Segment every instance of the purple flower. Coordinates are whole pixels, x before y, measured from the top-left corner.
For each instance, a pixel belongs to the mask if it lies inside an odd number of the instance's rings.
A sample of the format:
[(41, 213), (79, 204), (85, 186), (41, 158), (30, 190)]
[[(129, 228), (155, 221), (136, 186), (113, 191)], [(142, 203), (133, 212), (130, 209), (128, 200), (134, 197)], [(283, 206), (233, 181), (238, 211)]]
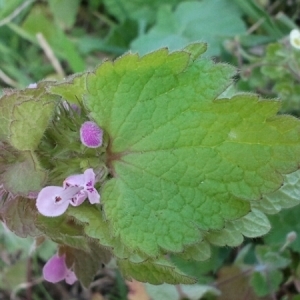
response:
[(80, 205), (87, 197), (89, 201), (92, 204), (100, 203), (100, 196), (96, 189), (94, 188), (95, 180), (95, 174), (92, 169), (87, 169), (84, 173), (84, 174), (73, 175), (66, 178), (63, 184), (64, 188), (77, 187), (81, 187), (82, 189), (77, 193), (75, 198), (72, 199), (71, 204), (75, 206)]
[(87, 147), (92, 148), (96, 148), (101, 146), (102, 144), (103, 132), (101, 128), (94, 122), (90, 121), (85, 121), (82, 125), (80, 129), (80, 137), (82, 144), (83, 144)]
[(77, 282), (77, 278), (74, 272), (67, 268), (65, 261), (65, 256), (58, 256), (58, 254), (56, 254), (48, 260), (43, 269), (43, 276), (45, 280), (52, 283), (56, 283), (62, 280), (64, 280), (69, 284), (73, 284), (76, 280)]
[(95, 174), (92, 169), (87, 169), (83, 174), (73, 175), (68, 177), (63, 183), (63, 187), (53, 186), (48, 186), (42, 189), (39, 193), (36, 202), (36, 206), (38, 210), (42, 215), (51, 217), (55, 217), (63, 214), (67, 209), (69, 205), (77, 206), (83, 203), (86, 198), (88, 198), (91, 204), (100, 203), (100, 195), (94, 187), (95, 181)]
[(77, 194), (83, 187), (74, 187), (66, 188), (55, 186), (48, 186), (43, 188), (38, 195), (36, 202), (36, 206), (38, 210), (42, 215), (51, 217), (55, 217), (63, 214), (67, 209), (72, 199), (75, 199)]

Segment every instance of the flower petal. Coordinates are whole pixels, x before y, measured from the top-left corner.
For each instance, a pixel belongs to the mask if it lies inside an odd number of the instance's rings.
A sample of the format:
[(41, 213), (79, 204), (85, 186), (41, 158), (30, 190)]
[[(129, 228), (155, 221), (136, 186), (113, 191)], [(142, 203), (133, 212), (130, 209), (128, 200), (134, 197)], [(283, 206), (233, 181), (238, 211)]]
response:
[(93, 169), (89, 168), (91, 169), (87, 169), (84, 173), (85, 180), (85, 184), (84, 188), (86, 192), (87, 191), (89, 202), (92, 204), (100, 203), (100, 196), (96, 189), (94, 188), (95, 180), (95, 174), (93, 170)]
[(69, 199), (63, 199), (60, 195), (64, 190), (64, 188), (55, 186), (48, 186), (44, 188), (43, 188), (38, 195), (36, 202), (36, 206), (38, 210), (42, 215), (47, 216), (51, 216), (53, 217), (58, 216), (62, 214), (67, 210), (69, 203)]
[(88, 197), (90, 203), (93, 204), (100, 203), (100, 196), (96, 189), (94, 188), (90, 188), (92, 189), (87, 189)]
[(83, 203), (86, 198), (88, 197), (89, 201), (91, 204), (100, 203), (100, 196), (96, 189), (94, 187), (95, 181), (95, 174), (92, 168), (88, 168), (90, 169), (85, 170), (84, 174), (78, 174), (72, 175), (68, 177), (65, 179), (63, 184), (64, 188), (77, 187), (81, 187), (82, 189), (77, 193), (75, 197), (74, 197), (70, 200), (70, 204), (74, 206), (77, 206)]
[(95, 174), (92, 168), (88, 168), (90, 169), (85, 170), (84, 175), (83, 173), (84, 177), (85, 185), (88, 187), (92, 186), (93, 187), (95, 183)]
[(74, 272), (70, 270), (68, 270), (66, 275), (65, 278), (66, 283), (71, 285), (75, 283), (78, 280)]
[(67, 267), (65, 263), (65, 259), (63, 255), (60, 257), (56, 254), (48, 260), (43, 269), (43, 275), (45, 280), (54, 283), (56, 283), (66, 278), (68, 271)]
[(72, 199), (71, 198), (70, 204), (74, 206), (78, 206), (83, 203), (88, 196), (87, 192), (84, 190), (79, 191)]
[(65, 189), (62, 187), (52, 186), (48, 186), (43, 188), (38, 195), (36, 202), (36, 206), (38, 210), (42, 215), (52, 217), (58, 216), (63, 214), (67, 209), (71, 199), (79, 192), (82, 187), (72, 187)]
[(85, 183), (85, 178), (84, 174), (74, 174), (76, 175), (72, 175), (66, 178), (63, 183), (63, 187), (66, 188), (72, 186), (79, 186), (83, 187)]

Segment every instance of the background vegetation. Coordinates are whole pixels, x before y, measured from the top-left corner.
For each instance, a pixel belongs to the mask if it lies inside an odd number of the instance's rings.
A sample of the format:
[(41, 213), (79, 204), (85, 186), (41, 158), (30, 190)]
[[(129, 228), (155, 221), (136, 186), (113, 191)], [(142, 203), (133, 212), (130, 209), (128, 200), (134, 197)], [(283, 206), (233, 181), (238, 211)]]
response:
[[(128, 51), (137, 52), (142, 55), (161, 47), (168, 47), (174, 51), (196, 41), (206, 41), (210, 47), (206, 55), (217, 61), (224, 61), (236, 66), (239, 70), (236, 83), (231, 89), (255, 92), (269, 98), (278, 97), (282, 99), (282, 112), (300, 116), (300, 51), (292, 47), (289, 40), (289, 32), (300, 24), (300, 0), (294, 0), (202, 0), (196, 1), (174, 0), (81, 0), (0, 0), (0, 94), (12, 88), (23, 88), (42, 79), (62, 79), (67, 75), (92, 69), (106, 59), (113, 59)], [(158, 287), (134, 283), (127, 286), (113, 265), (100, 273), (89, 290), (83, 290), (78, 283), (70, 287), (63, 283), (53, 285), (43, 281), (41, 270), (44, 263), (55, 251), (55, 246), (49, 242), (45, 243), (35, 251), (34, 240), (17, 238), (2, 227), (0, 233), (0, 299), (149, 299), (248, 299), (300, 299), (300, 239), (299, 206), (291, 210), (287, 209), (271, 217), (272, 231), (262, 239), (249, 240), (237, 249), (221, 248), (214, 251), (212, 260), (202, 263), (175, 261), (179, 268), (198, 279), (199, 284), (192, 287), (163, 285)], [(297, 201), (300, 195), (293, 195)], [(295, 185), (300, 180), (295, 177)]]

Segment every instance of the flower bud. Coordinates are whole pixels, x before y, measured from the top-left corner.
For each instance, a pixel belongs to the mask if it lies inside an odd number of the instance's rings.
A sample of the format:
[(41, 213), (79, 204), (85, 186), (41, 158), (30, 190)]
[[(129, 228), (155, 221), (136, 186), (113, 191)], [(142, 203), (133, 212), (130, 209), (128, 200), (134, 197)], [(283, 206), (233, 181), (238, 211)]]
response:
[(80, 129), (80, 137), (82, 144), (83, 144), (87, 147), (92, 148), (96, 148), (101, 146), (102, 144), (103, 132), (101, 128), (94, 122), (90, 121), (85, 121), (82, 125)]

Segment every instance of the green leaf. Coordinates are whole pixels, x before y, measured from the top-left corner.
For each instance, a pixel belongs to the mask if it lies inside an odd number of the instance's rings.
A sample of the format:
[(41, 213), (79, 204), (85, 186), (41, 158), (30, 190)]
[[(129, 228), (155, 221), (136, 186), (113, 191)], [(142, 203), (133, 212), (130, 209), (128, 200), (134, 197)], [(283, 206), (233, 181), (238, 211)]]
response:
[(281, 29), (271, 17), (266, 10), (255, 1), (251, 0), (247, 1), (239, 0), (234, 0), (234, 1), (244, 12), (247, 16), (255, 20), (253, 22), (257, 22), (261, 20), (265, 20), (260, 25), (273, 39), (277, 40), (283, 37), (284, 33), (282, 33)]
[(2, 174), (0, 174), (0, 181), (3, 185), (5, 189), (14, 195), (19, 195), (27, 197), (40, 191), (40, 190), (44, 185), (47, 178), (47, 174), (45, 170), (43, 170), (37, 160), (37, 155), (33, 152), (28, 151), (24, 151), (19, 154), (18, 159), (12, 163), (8, 163), (4, 166), (4, 170)]
[(261, 236), (268, 233), (271, 228), (271, 226), (268, 219), (267, 218), (262, 212), (258, 210), (253, 208), (251, 212), (245, 216), (235, 221), (233, 221), (233, 223), (238, 232), (240, 232), (246, 237), (253, 238)]
[(293, 231), (297, 234), (298, 238), (289, 246), (295, 251), (300, 252), (300, 238), (299, 240), (300, 232), (300, 225), (299, 221), (300, 209), (299, 205), (291, 209), (283, 210), (277, 214), (269, 217), (271, 223), (272, 229), (269, 234), (264, 237), (264, 242), (268, 245), (274, 246), (281, 247), (285, 244), (287, 235), (288, 234)]
[(180, 3), (174, 12), (172, 10), (170, 6), (164, 6), (159, 9), (157, 13), (157, 23), (146, 33), (141, 35), (131, 43), (131, 49), (142, 55), (163, 47), (167, 47), (171, 50), (177, 50), (186, 46), (190, 43), (202, 40), (206, 41), (209, 45), (207, 55), (219, 55), (223, 41), (231, 37), (245, 33), (246, 29), (245, 25), (241, 18), (239, 9), (231, 0), (204, 0), (202, 1), (191, 1)]
[(66, 78), (63, 82), (49, 86), (48, 85), (48, 90), (49, 92), (60, 96), (64, 99), (71, 103), (77, 104), (82, 102), (81, 101), (83, 100), (83, 96), (86, 90), (86, 78), (87, 74), (85, 73), (86, 74), (76, 75), (72, 75)]
[(23, 238), (29, 236), (36, 237), (41, 235), (40, 231), (35, 225), (35, 221), (37, 217), (37, 212), (35, 208), (35, 201), (26, 199), (21, 197), (17, 197), (8, 201), (1, 201), (0, 212), (0, 216), (1, 220), (5, 223), (9, 230), (13, 232), (18, 236)]
[[(118, 258), (126, 273), (137, 279), (147, 280), (147, 274), (158, 270), (155, 258), (170, 253), (185, 253), (192, 258), (196, 254), (192, 250), (204, 239), (212, 244), (238, 246), (243, 240), (243, 235), (251, 237), (263, 235), (270, 229), (265, 216), (252, 205), (265, 194), (275, 191), (283, 182), (283, 174), (294, 171), (299, 166), (300, 154), (299, 120), (285, 115), (275, 116), (281, 105), (277, 100), (264, 100), (250, 94), (238, 94), (230, 98), (223, 98), (224, 92), (231, 83), (234, 69), (226, 64), (215, 64), (209, 60), (198, 57), (205, 49), (204, 44), (195, 44), (184, 51), (169, 53), (165, 48), (140, 58), (134, 54), (125, 55), (113, 63), (107, 61), (85, 78), (80, 77), (59, 85), (58, 95), (67, 87), (72, 91), (78, 91), (78, 100), (83, 99), (90, 116), (104, 129), (110, 140), (105, 159), (111, 175), (101, 188), (102, 210), (90, 205), (69, 209), (68, 213), (84, 225), (85, 233), (110, 249)], [(207, 258), (208, 252), (198, 253), (197, 260)], [(151, 278), (157, 282), (163, 278)]]
[(226, 259), (230, 253), (230, 248), (224, 248), (212, 247), (212, 252), (210, 258), (204, 261), (187, 260), (185, 257), (180, 254), (176, 254), (171, 256), (172, 262), (182, 271), (189, 276), (197, 278), (197, 281), (202, 284), (211, 283), (214, 279), (212, 276), (224, 263)]
[(23, 1), (24, 0), (13, 0), (9, 1), (1, 1), (0, 4), (0, 19), (2, 20), (10, 15), (17, 9), (22, 5)]
[(291, 59), (285, 45), (278, 43), (272, 43), (267, 46), (266, 50), (266, 54), (264, 64), (261, 69), (261, 73), (271, 79), (277, 80), (286, 78), (288, 75), (290, 78), (290, 72), (287, 67), (286, 65)]
[(66, 255), (66, 264), (70, 267), (72, 266), (77, 277), (86, 289), (87, 289), (92, 281), (93, 281), (96, 274), (102, 268), (102, 264), (108, 263), (111, 257), (109, 252), (105, 248), (101, 247), (90, 240), (89, 247), (89, 251), (85, 251), (78, 249), (70, 248), (68, 247), (63, 250)]
[[(143, 20), (144, 22), (151, 23), (155, 20), (157, 10), (162, 4), (162, 1), (158, 0), (133, 0), (129, 1), (123, 0), (104, 0), (104, 2), (106, 9), (120, 21), (125, 21), (123, 20), (128, 19)], [(167, 4), (173, 7), (177, 4), (186, 0), (164, 0), (163, 4)]]
[[(53, 218), (45, 217), (39, 214), (38, 213), (35, 223), (37, 228), (42, 232), (50, 239), (55, 242), (59, 244), (67, 245), (76, 249), (82, 250), (88, 252), (89, 248), (88, 238), (85, 237), (83, 231), (83, 227), (75, 223), (74, 220), (66, 218), (65, 215)], [(59, 227), (59, 231), (57, 230)]]
[(12, 114), (12, 120), (10, 128), (11, 135), (10, 138), (10, 142), (12, 146), (19, 150), (35, 150), (37, 147), (48, 125), (50, 119), (53, 112), (54, 106), (54, 101), (45, 102), (40, 99), (34, 99), (26, 102), (23, 102), (14, 106)]
[(207, 51), (207, 44), (205, 43), (194, 43), (187, 45), (184, 49), (184, 51), (188, 51), (186, 52), (190, 53), (190, 57), (192, 61), (196, 60), (198, 58)]
[(195, 244), (191, 246), (186, 247), (183, 253), (176, 254), (178, 255), (176, 256), (182, 259), (188, 260), (203, 261), (209, 259), (211, 255), (211, 251), (210, 246), (206, 241), (202, 241), (201, 243)]
[(10, 143), (16, 148), (20, 150), (35, 150), (46, 129), (51, 118), (55, 103), (57, 101), (57, 97), (46, 93), (44, 86), (48, 83), (44, 82), (39, 84), (38, 88), (30, 88), (23, 90), (9, 92), (0, 99), (0, 139), (10, 140)]
[(134, 21), (127, 18), (124, 22), (112, 28), (106, 40), (107, 44), (112, 46), (113, 47), (117, 47), (121, 49), (123, 48), (125, 53), (125, 51), (129, 48), (130, 43), (133, 39), (137, 37), (138, 33), (138, 27), (137, 22)]
[(243, 241), (243, 236), (252, 238), (261, 236), (269, 232), (271, 228), (270, 224), (266, 216), (260, 211), (252, 207), (252, 211), (243, 217), (237, 220), (232, 221), (227, 223), (223, 229), (219, 231), (214, 231), (210, 232), (206, 235), (206, 239), (211, 243), (215, 245), (221, 246), (225, 246), (227, 245), (233, 247), (240, 245)]
[(190, 277), (183, 273), (169, 261), (165, 259), (161, 258), (153, 261), (147, 261), (140, 263), (133, 263), (127, 260), (118, 260), (118, 265), (122, 273), (127, 280), (135, 279), (142, 282), (147, 282), (151, 284), (171, 283), (172, 284), (182, 283), (189, 284), (195, 283), (195, 279)]
[(253, 204), (255, 207), (261, 211), (268, 214), (274, 214), (278, 213), (281, 209), (285, 208), (289, 208), (298, 205), (300, 202), (299, 192), (300, 188), (300, 170), (297, 171), (290, 174), (284, 175), (284, 183), (282, 187), (276, 191), (272, 193), (266, 195), (259, 201)]
[(92, 238), (98, 239), (101, 245), (109, 249), (113, 250), (114, 255), (119, 258), (124, 259), (129, 259), (130, 261), (137, 262), (144, 261), (136, 254), (132, 253), (118, 240), (113, 238), (113, 235), (109, 226), (107, 220), (105, 220), (101, 212), (97, 208), (96, 206), (91, 206), (85, 203), (80, 206), (80, 210), (76, 207), (69, 207), (67, 212), (68, 216), (74, 217), (78, 221), (76, 222), (81, 222), (84, 226), (84, 230), (87, 235)]
[[(215, 98), (227, 84), (228, 76), (232, 75), (232, 68), (224, 65), (214, 65), (209, 61), (203, 60), (190, 67), (187, 72), (183, 72), (189, 61), (189, 55), (185, 52), (169, 54), (165, 49), (139, 59), (136, 55), (128, 55), (119, 60), (113, 66), (110, 62), (105, 63), (97, 70), (95, 75), (88, 77), (88, 88), (91, 92), (87, 102), (94, 118), (108, 133), (112, 142), (108, 162), (112, 172), (117, 176), (105, 184), (102, 195), (106, 216), (112, 223), (113, 229), (127, 247), (138, 249), (152, 256), (157, 255), (160, 247), (169, 251), (180, 252), (184, 244), (191, 244), (197, 242), (201, 236), (199, 229), (220, 229), (223, 225), (223, 219), (234, 219), (243, 215), (249, 210), (249, 204), (238, 199), (234, 194), (226, 194), (224, 184), (220, 182), (220, 194), (215, 193), (215, 203), (209, 201), (207, 194), (214, 189), (215, 183), (222, 180), (223, 174), (218, 179), (212, 161), (221, 159), (212, 146), (219, 144), (223, 137), (228, 136), (228, 132), (216, 133), (220, 128), (214, 125), (211, 133), (207, 134), (215, 118), (221, 118), (224, 107), (209, 103), (209, 99)], [(186, 87), (188, 83), (202, 68), (206, 70), (207, 79), (197, 77), (195, 86)], [(212, 109), (205, 125), (196, 110), (202, 107), (204, 111)], [(131, 92), (130, 101), (124, 102), (124, 91), (128, 91), (128, 86), (136, 87)], [(197, 208), (207, 213), (195, 214), (194, 219), (198, 229), (189, 220)], [(223, 210), (224, 216), (209, 214), (209, 210)], [(209, 76), (215, 78), (209, 89), (204, 89)], [(226, 170), (233, 167), (225, 160), (223, 165)], [(199, 136), (196, 142), (191, 141), (189, 136)], [(142, 222), (149, 217), (153, 213), (150, 222)], [(202, 92), (197, 97), (199, 101), (195, 101), (195, 93)], [(194, 204), (186, 204), (192, 199), (196, 199)], [(195, 162), (193, 158), (197, 154), (200, 159)], [(240, 177), (238, 169), (235, 176)], [(180, 101), (185, 94), (185, 101)], [(217, 108), (214, 116), (213, 107)], [(227, 71), (228, 75), (221, 76)], [(234, 211), (229, 210), (234, 206)], [(179, 133), (185, 131), (184, 135)]]
[(232, 223), (228, 223), (225, 227), (224, 229), (217, 231), (213, 231), (207, 234), (206, 239), (208, 242), (214, 245), (219, 246), (226, 246), (235, 247), (239, 245), (243, 242), (244, 239), (242, 233), (239, 232)]
[(0, 275), (0, 288), (3, 290), (8, 291), (12, 291), (17, 287), (24, 283), (27, 279), (28, 265), (28, 260), (26, 257), (25, 259), (17, 261), (17, 262), (1, 271), (2, 271)]
[(61, 28), (53, 22), (52, 18), (49, 17), (49, 13), (46, 7), (42, 5), (35, 5), (33, 9), (31, 9), (30, 13), (27, 17), (22, 25), (22, 29), (29, 35), (30, 39), (36, 41), (36, 33), (42, 33), (44, 37), (51, 47), (56, 55), (63, 59), (67, 61), (71, 68), (75, 72), (80, 72), (85, 69), (85, 65), (84, 61), (78, 52), (75, 46), (71, 40), (66, 36)]
[(74, 25), (80, 2), (79, 0), (50, 0), (48, 1), (52, 14), (53, 14), (55, 19), (58, 23), (63, 29), (70, 29)]
[(278, 270), (272, 270), (274, 271), (264, 273), (262, 272), (254, 272), (251, 277), (250, 282), (250, 284), (253, 288), (256, 294), (260, 297), (262, 297), (274, 292), (277, 291), (280, 284), (283, 279), (283, 273)]
[(227, 86), (232, 75), (232, 68), (222, 64), (216, 65), (206, 59), (198, 60), (189, 66), (189, 55), (184, 52), (176, 52), (168, 54), (166, 50), (161, 50), (141, 58), (135, 55), (126, 55), (114, 63), (106, 62), (93, 74), (88, 75), (87, 86), (89, 92), (86, 103), (97, 123), (106, 130), (111, 140), (107, 159), (113, 178), (106, 183), (101, 192), (106, 216), (115, 234), (126, 247), (139, 250), (155, 257), (163, 249), (173, 252), (180, 252), (186, 245), (195, 243), (201, 239), (201, 231), (222, 229), (225, 220), (234, 220), (248, 213), (250, 203), (244, 199), (257, 200), (261, 194), (275, 190), (280, 186), (282, 179), (278, 172), (289, 172), (296, 168), (299, 157), (299, 136), (296, 129), (299, 125), (296, 119), (286, 116), (274, 116), (280, 106), (280, 102), (268, 100), (263, 101), (252, 95), (238, 95), (230, 99), (216, 99)]
[(224, 266), (219, 270), (218, 275), (218, 280), (216, 286), (220, 289), (221, 293), (217, 300), (229, 300), (227, 299), (236, 300), (244, 299), (259, 300), (263, 300), (257, 296), (253, 290), (251, 286), (249, 286), (249, 276), (246, 275), (247, 270), (243, 271), (238, 267), (233, 265), (231, 266)]
[[(178, 300), (182, 299), (178, 291), (178, 286), (171, 285), (167, 284), (163, 284), (158, 286), (149, 284), (146, 284), (145, 286), (148, 295), (153, 299), (169, 299)], [(205, 296), (212, 295), (217, 296), (221, 293), (217, 289), (211, 286), (207, 285), (180, 285), (179, 287), (182, 293), (187, 296), (189, 300), (198, 300)]]
[(281, 269), (287, 267), (291, 261), (291, 260), (285, 257), (284, 257), (277, 252), (274, 252), (272, 248), (270, 246), (264, 245), (257, 245), (255, 249), (255, 253), (258, 260), (261, 265), (265, 265), (268, 269), (268, 270)]

